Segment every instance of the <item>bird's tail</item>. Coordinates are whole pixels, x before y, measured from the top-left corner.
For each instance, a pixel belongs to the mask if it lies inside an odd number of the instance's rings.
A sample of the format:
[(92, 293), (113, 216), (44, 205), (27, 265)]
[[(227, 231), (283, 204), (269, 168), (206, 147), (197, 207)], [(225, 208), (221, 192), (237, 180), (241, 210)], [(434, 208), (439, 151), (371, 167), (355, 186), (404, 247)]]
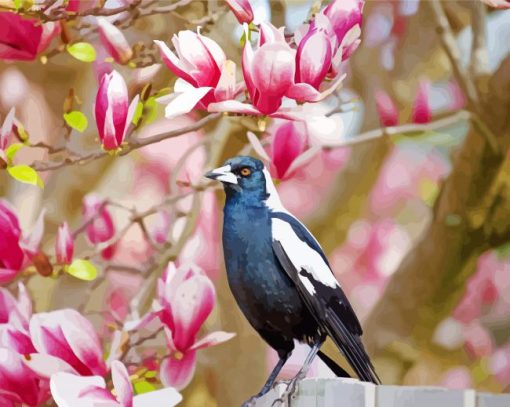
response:
[(371, 382), (375, 384), (381, 384), (380, 380), (366, 352), (359, 336), (350, 332), (336, 313), (332, 312), (332, 310), (326, 310), (326, 318), (329, 326), (328, 332), (332, 340), (341, 351), (351, 366), (362, 381)]
[(324, 353), (320, 351), (319, 350), (318, 355), (322, 361), (326, 364), (329, 369), (333, 371), (334, 374), (338, 377), (350, 378), (351, 377), (347, 371), (346, 371), (339, 365), (333, 360)]

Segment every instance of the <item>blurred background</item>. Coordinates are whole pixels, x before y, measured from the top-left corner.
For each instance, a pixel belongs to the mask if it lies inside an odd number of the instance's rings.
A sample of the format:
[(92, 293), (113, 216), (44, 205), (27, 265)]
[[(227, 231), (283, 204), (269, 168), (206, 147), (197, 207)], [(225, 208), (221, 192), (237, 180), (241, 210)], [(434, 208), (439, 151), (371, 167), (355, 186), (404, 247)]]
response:
[[(510, 391), (510, 169), (507, 152), (510, 141), (510, 10), (495, 10), (475, 1), (450, 1), (440, 2), (458, 52), (458, 67), (477, 97), (467, 97), (444, 46), (444, 32), (429, 1), (366, 1), (361, 44), (345, 68), (347, 76), (342, 89), (318, 105), (329, 113), (328, 131), (335, 141), (277, 183), (284, 205), (308, 226), (325, 250), (364, 327), (364, 342), (384, 383), (443, 386), (497, 392)], [(197, 191), (190, 186), (206, 183), (201, 176), (207, 168), (245, 150), (254, 155), (245, 133), (252, 131), (269, 144), (283, 122), (238, 116), (222, 116), (199, 130), (133, 151), (125, 156), (108, 155), (81, 165), (66, 165), (51, 171), (39, 171), (45, 183), (44, 190), (17, 182), (0, 170), (0, 195), (15, 207), (24, 231), (32, 228), (42, 209), (46, 212), (42, 249), (52, 252), (57, 226), (66, 220), (74, 230), (83, 222), (83, 199), (91, 193), (116, 204), (109, 207), (118, 232), (131, 221), (128, 207), (140, 213), (154, 207), (173, 194), (189, 191), (191, 195), (146, 218), (146, 226), (151, 234), (168, 221), (168, 241), (179, 241), (179, 251), (169, 256), (179, 262), (194, 261), (213, 279), (217, 292), (217, 304), (204, 329), (220, 329), (238, 334), (232, 341), (200, 352), (195, 378), (183, 392), (185, 406), (234, 406), (258, 391), (277, 358), (241, 316), (226, 283), (221, 244), (223, 192), (216, 190)], [(32, 142), (58, 146), (64, 142), (82, 154), (99, 150), (92, 109), (99, 77), (111, 63), (95, 33), (88, 37), (99, 55), (93, 64), (72, 59), (67, 53), (57, 52), (31, 62), (0, 62), (0, 114), (3, 119), (13, 105)], [(52, 279), (35, 274), (25, 277), (37, 311), (76, 306), (99, 327), (106, 311), (114, 309), (118, 318), (124, 318), (145, 277), (139, 273), (153, 253), (142, 228), (130, 227), (116, 243), (113, 257), (96, 260), (103, 279), (88, 283), (64, 275)], [(174, 33), (201, 25), (201, 32), (218, 42), (239, 70), (242, 28), (222, 2), (191, 1), (169, 13), (142, 16), (122, 30), (135, 51), (131, 65), (115, 66), (128, 83), (130, 95), (138, 94), (150, 82), (154, 90), (173, 86), (175, 77), (161, 62), (152, 39), (168, 42)], [(252, 1), (256, 22), (267, 20), (292, 32), (321, 6), (320, 1)], [(140, 138), (192, 124), (204, 114), (196, 112), (173, 120), (164, 119), (164, 106), (154, 103), (148, 120), (136, 131)], [(72, 93), (73, 104), (87, 116), (91, 125), (83, 134), (63, 131), (62, 107)], [(49, 160), (47, 148), (25, 148), (16, 155), (16, 162), (27, 163)], [(286, 378), (296, 374), (307, 350), (299, 345), (283, 372)], [(326, 131), (322, 124), (299, 129), (309, 137)], [(330, 376), (328, 369), (317, 361), (310, 375)], [(91, 250), (85, 239), (77, 238), (75, 251), (86, 253)], [(473, 60), (479, 51), (484, 53), (477, 72)], [(399, 126), (394, 132), (376, 131), (385, 126)], [(82, 35), (84, 29), (71, 28), (69, 35)], [(473, 35), (475, 24), (481, 24), (482, 35)], [(372, 136), (363, 142), (353, 142), (357, 137)], [(146, 347), (158, 346), (157, 339)], [(336, 352), (327, 345), (329, 355)]]

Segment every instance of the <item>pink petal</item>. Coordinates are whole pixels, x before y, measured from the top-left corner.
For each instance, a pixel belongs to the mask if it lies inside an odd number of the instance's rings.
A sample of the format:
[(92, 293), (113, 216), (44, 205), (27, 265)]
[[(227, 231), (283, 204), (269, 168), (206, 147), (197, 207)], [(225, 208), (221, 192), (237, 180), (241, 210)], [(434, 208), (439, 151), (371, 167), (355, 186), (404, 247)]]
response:
[(42, 239), (44, 232), (44, 219), (46, 211), (44, 207), (40, 212), (29, 235), (24, 238), (20, 243), (21, 243), (23, 249), (30, 254), (35, 255), (39, 250)]
[(40, 42), (38, 46), (38, 52), (42, 52), (46, 50), (50, 44), (53, 39), (60, 34), (61, 30), (61, 26), (60, 26), (59, 22), (48, 22), (42, 25), (43, 30), (42, 30)]
[(123, 64), (127, 63), (133, 55), (133, 52), (121, 30), (111, 23), (105, 18), (99, 17), (97, 20), (98, 24), (100, 39), (103, 45), (116, 62)]
[(174, 322), (173, 339), (178, 350), (185, 350), (194, 343), (196, 334), (212, 310), (215, 300), (215, 294), (214, 287), (210, 279), (205, 276), (199, 275), (191, 278), (180, 284), (173, 299), (171, 305)]
[(295, 51), (290, 48), (286, 43), (267, 43), (255, 52), (254, 59), (256, 62), (253, 67), (253, 82), (258, 91), (265, 96), (281, 97), (285, 94), (294, 81), (295, 67)]
[(183, 398), (181, 394), (177, 392), (173, 387), (166, 388), (141, 394), (134, 397), (133, 407), (154, 407), (158, 406), (173, 407), (180, 403)]
[(362, 11), (364, 3), (364, 0), (334, 0), (324, 10), (324, 14), (330, 19), (333, 29), (337, 37), (339, 43), (341, 43), (349, 30), (356, 25), (361, 25), (362, 19)]
[(386, 127), (395, 126), (399, 123), (399, 116), (397, 108), (393, 100), (388, 93), (382, 90), (376, 90), (374, 95), (376, 104), (376, 106), (381, 124)]
[(182, 64), (179, 59), (168, 47), (163, 41), (155, 40), (153, 41), (158, 47), (160, 51), (160, 55), (163, 61), (172, 72), (179, 77), (194, 85), (194, 86), (198, 86), (198, 84), (194, 78), (184, 69)]
[(226, 112), (243, 114), (254, 115), (261, 115), (261, 112), (252, 105), (233, 100), (224, 101), (215, 103), (210, 103), (207, 108), (208, 112)]
[(156, 215), (157, 219), (152, 225), (152, 226), (149, 230), (151, 237), (155, 242), (159, 244), (163, 244), (167, 241), (169, 232), (170, 232), (171, 220), (170, 214), (165, 210), (160, 210)]
[(66, 362), (60, 358), (45, 354), (37, 353), (32, 353), (27, 355), (23, 359), (23, 361), (27, 367), (28, 367), (35, 373), (39, 376), (45, 378), (49, 378), (56, 373), (61, 372), (65, 372), (69, 373), (78, 374), (74, 368)]
[(36, 20), (25, 18), (18, 14), (6, 11), (0, 13), (0, 59), (5, 60), (34, 60), (37, 55), (42, 34), (43, 28)]
[(24, 403), (30, 406), (34, 406), (38, 405), (39, 393), (38, 377), (23, 363), (21, 356), (17, 353), (5, 348), (0, 348), (0, 394), (20, 403)]
[(220, 331), (217, 331), (207, 335), (203, 338), (195, 343), (189, 350), (197, 350), (202, 349), (208, 347), (214, 346), (227, 341), (231, 339), (237, 334)]
[(432, 114), (431, 113), (431, 109), (429, 103), (429, 92), (430, 84), (427, 80), (422, 80), (419, 84), (418, 89), (415, 100), (413, 105), (412, 118), (412, 122), (422, 124), (430, 122)]
[(14, 122), (15, 112), (15, 107), (12, 107), (9, 111), (5, 118), (2, 126), (0, 132), (0, 149), (5, 150), (7, 147), (9, 140), (9, 138), (12, 132)]
[(15, 328), (15, 327), (8, 324), (2, 324), (0, 327), (0, 346), (2, 346), (16, 351), (21, 354), (28, 354), (33, 353), (36, 351), (28, 334), (21, 330)]
[(20, 271), (20, 269), (16, 269), (0, 268), (0, 284), (6, 284), (12, 281), (16, 278)]
[(0, 282), (8, 282), (12, 276), (17, 274), (22, 265), (24, 255), (19, 243), (21, 232), (17, 218), (15, 214), (7, 203), (7, 202), (0, 200), (0, 235), (3, 237), (0, 240)]
[(296, 57), (296, 82), (302, 82), (310, 85), (314, 88), (318, 90), (320, 85), (326, 76), (331, 66), (332, 54), (331, 43), (324, 30), (311, 29), (299, 45)]
[(128, 109), (124, 130), (122, 140), (126, 137), (128, 129), (131, 124), (134, 115), (136, 111), (137, 106), (139, 102), (140, 96), (136, 95), (131, 102), (128, 108)]
[(74, 242), (68, 226), (67, 222), (64, 222), (59, 228), (57, 233), (57, 237), (55, 245), (55, 251), (57, 262), (61, 264), (70, 264), (72, 261), (74, 249)]
[(314, 88), (310, 85), (303, 83), (295, 84), (291, 86), (287, 92), (286, 96), (290, 98), (294, 99), (299, 102), (317, 102), (322, 100), (331, 95), (341, 84), (346, 75), (344, 74), (338, 76), (329, 86), (328, 88), (321, 92), (319, 92)]
[(279, 42), (283, 44), (286, 44), (284, 33), (284, 27), (278, 28), (274, 26), (269, 22), (260, 22), (259, 42), (258, 45), (260, 47), (267, 43), (274, 43)]
[(168, 119), (183, 115), (189, 113), (213, 88), (207, 87), (203, 87), (201, 88), (193, 88), (183, 93), (178, 94), (165, 108), (165, 117)]
[(170, 386), (180, 390), (187, 386), (190, 382), (192, 380), (196, 364), (196, 351), (191, 350), (183, 354), (179, 354), (177, 359), (172, 354), (162, 362), (160, 369), (160, 376), (162, 383), (166, 386)]
[(236, 93), (236, 65), (233, 61), (227, 60), (224, 64), (222, 68), (221, 75), (218, 83), (214, 91), (214, 96), (216, 101), (229, 100), (234, 98)]
[(93, 194), (90, 194), (86, 196), (85, 195), (83, 209), (85, 222), (93, 218), (94, 219), (89, 225), (86, 230), (87, 238), (93, 244), (102, 243), (111, 239), (115, 233), (115, 229), (112, 218), (102, 199)]
[(240, 24), (246, 23), (248, 24), (253, 21), (254, 17), (253, 12), (249, 0), (226, 0), (227, 4), (236, 17)]
[(91, 399), (87, 400), (80, 397), (80, 393), (86, 389), (91, 387), (104, 388), (106, 387), (104, 379), (98, 376), (89, 376), (85, 377), (64, 372), (60, 372), (51, 376), (50, 385), (51, 394), (54, 400), (59, 407), (91, 407)]
[(112, 379), (117, 396), (117, 400), (121, 403), (122, 407), (133, 407), (133, 390), (129, 379), (129, 375), (127, 370), (123, 363), (119, 361), (113, 361), (111, 366), (112, 374)]
[(249, 131), (247, 133), (247, 137), (252, 147), (257, 154), (264, 160), (268, 162), (272, 161), (271, 160), (267, 153), (262, 144), (255, 134)]
[(306, 140), (306, 132), (303, 124), (290, 121), (278, 127), (274, 135), (272, 142), (272, 163), (276, 169), (276, 173), (278, 178), (282, 179), (294, 159), (303, 152)]
[[(249, 94), (252, 101), (255, 102), (256, 98), (257, 90), (254, 84), (253, 77), (254, 53), (250, 42), (246, 41), (243, 51), (242, 60), (242, 65), (243, 77)], [(248, 36), (248, 28), (246, 24), (244, 27), (245, 35)]]

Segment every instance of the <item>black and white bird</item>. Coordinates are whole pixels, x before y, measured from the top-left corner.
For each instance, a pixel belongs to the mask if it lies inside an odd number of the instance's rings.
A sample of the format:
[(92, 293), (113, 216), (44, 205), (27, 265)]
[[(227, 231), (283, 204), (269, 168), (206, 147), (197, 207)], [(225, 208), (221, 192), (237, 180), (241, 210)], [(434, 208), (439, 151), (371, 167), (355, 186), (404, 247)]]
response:
[(224, 209), (223, 247), (229, 286), (241, 310), (252, 326), (269, 345), (278, 352), (279, 360), (262, 389), (251, 401), (261, 396), (271, 389), (279, 372), (291, 354), (295, 340), (311, 345), (311, 349), (298, 375), (292, 380), (286, 393), (287, 398), (294, 392), (297, 382), (305, 376), (312, 361), (317, 354), (338, 376), (348, 376), (345, 371), (319, 350), (328, 335), (332, 339), (361, 380), (378, 384), (379, 379), (361, 341), (362, 328), (345, 294), (332, 273), (329, 263), (318, 242), (303, 224), (284, 208), (268, 171), (260, 160), (245, 155), (226, 160), (225, 165), (204, 174), (208, 178), (222, 182), (226, 195), (226, 201)]

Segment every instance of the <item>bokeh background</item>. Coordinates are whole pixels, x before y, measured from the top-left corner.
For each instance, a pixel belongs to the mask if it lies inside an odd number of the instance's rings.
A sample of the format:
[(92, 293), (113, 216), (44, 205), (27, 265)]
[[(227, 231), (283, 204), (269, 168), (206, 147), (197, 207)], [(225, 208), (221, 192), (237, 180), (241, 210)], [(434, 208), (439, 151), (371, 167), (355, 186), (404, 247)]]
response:
[[(308, 226), (322, 244), (365, 329), (364, 342), (384, 383), (445, 386), (501, 392), (510, 390), (510, 170), (507, 151), (510, 144), (510, 11), (484, 8), (482, 15), (486, 56), (482, 72), (472, 70), (474, 1), (446, 1), (441, 3), (460, 53), (458, 63), (476, 90), (479, 109), (475, 110), (463, 93), (442, 42), (430, 1), (366, 1), (361, 46), (349, 61), (344, 88), (319, 105), (330, 113), (332, 131), (339, 144), (347, 144), (369, 131), (381, 128), (385, 115), (377, 105), (388, 106), (387, 97), (396, 104), (396, 119), (405, 131), (390, 132), (361, 143), (323, 149), (307, 163), (277, 183), (284, 204)], [(44, 190), (12, 180), (5, 171), (0, 171), (0, 196), (14, 204), (24, 230), (30, 230), (42, 209), (46, 210), (43, 248), (52, 252), (57, 226), (66, 220), (74, 229), (82, 223), (82, 199), (92, 193), (119, 204), (110, 208), (117, 231), (129, 222), (129, 215), (120, 205), (142, 211), (153, 207), (175, 192), (206, 182), (200, 177), (208, 166), (246, 150), (253, 154), (245, 134), (249, 130), (269, 141), (282, 122), (226, 115), (195, 132), (145, 147), (124, 156), (111, 155), (82, 165), (72, 165), (40, 173), (46, 185)], [(219, 300), (204, 329), (221, 329), (238, 334), (232, 341), (201, 352), (194, 380), (184, 391), (184, 406), (233, 406), (258, 390), (276, 359), (274, 354), (245, 322), (228, 290), (221, 251), (222, 191), (209, 188), (168, 207), (164, 215), (157, 214), (147, 219), (147, 228), (155, 231), (167, 215), (171, 237), (191, 228), (175, 258), (178, 262), (195, 261), (213, 279)], [(94, 123), (92, 109), (99, 75), (110, 65), (96, 35), (90, 37), (99, 55), (93, 64), (82, 63), (61, 52), (32, 62), (0, 62), (0, 113), (3, 118), (13, 105), (32, 142), (61, 145), (63, 103), (72, 88), (77, 106)], [(137, 272), (148, 260), (152, 250), (140, 228), (132, 227), (117, 244), (114, 258), (97, 263), (106, 278), (88, 284), (66, 275), (51, 279), (36, 274), (25, 278), (38, 311), (75, 306), (99, 326), (106, 308), (125, 316), (145, 277)], [(190, 1), (174, 12), (139, 18), (123, 31), (135, 50), (134, 66), (116, 66), (128, 83), (130, 94), (139, 93), (148, 82), (156, 90), (172, 86), (175, 76), (161, 64), (152, 39), (170, 40), (173, 33), (199, 25), (239, 66), (241, 27), (222, 2)], [(252, 0), (256, 21), (268, 20), (293, 32), (321, 2)], [(137, 137), (145, 137), (193, 123), (202, 115), (196, 112), (177, 119), (165, 120), (162, 106), (154, 104), (151, 121), (140, 128)], [(67, 142), (80, 152), (99, 149), (94, 125), (83, 134), (69, 133)], [(25, 163), (48, 159), (46, 149), (26, 149), (20, 151), (15, 160)], [(288, 377), (296, 372), (307, 350), (299, 346), (283, 372)], [(310, 375), (330, 376), (326, 367), (316, 363)], [(84, 239), (76, 240), (76, 252), (91, 250)], [(203, 141), (210, 138), (221, 147), (213, 150)], [(433, 124), (445, 118), (445, 125)]]

